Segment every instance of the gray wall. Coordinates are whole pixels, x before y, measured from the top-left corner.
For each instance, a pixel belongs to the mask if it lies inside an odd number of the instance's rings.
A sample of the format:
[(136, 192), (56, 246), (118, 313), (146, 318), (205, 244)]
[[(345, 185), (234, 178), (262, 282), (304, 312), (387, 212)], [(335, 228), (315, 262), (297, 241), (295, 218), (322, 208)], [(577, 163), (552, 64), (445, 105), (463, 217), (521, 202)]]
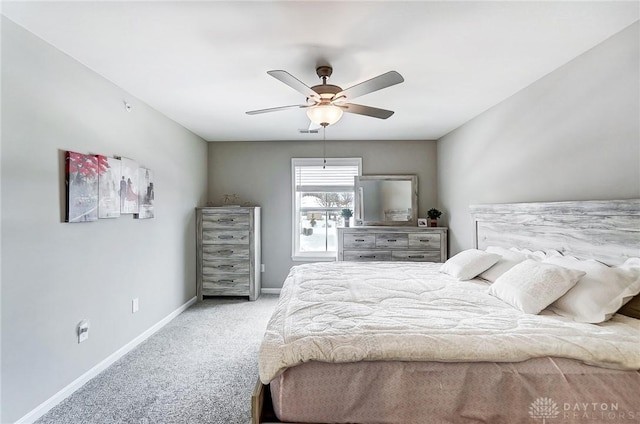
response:
[[(202, 140), (62, 53), (6, 19), (2, 18), (2, 162), (1, 166), (2, 242), (2, 414), (0, 421), (6, 423), (17, 420), (195, 296), (195, 230), (194, 207), (206, 202), (206, 143)], [(63, 154), (64, 150), (130, 157), (155, 171), (156, 219), (135, 220), (130, 216), (79, 224), (64, 224), (64, 167)], [(75, 332), (76, 324), (83, 318), (91, 319), (90, 338), (78, 345)], [(131, 314), (131, 301), (136, 296), (140, 301), (140, 312)], [(122, 102), (127, 99), (134, 107), (127, 113)]]
[[(263, 287), (280, 288), (291, 266), (300, 263), (291, 261), (292, 230), (291, 225), (292, 204), (291, 193), (291, 157), (323, 157), (322, 141), (300, 141), (296, 142), (234, 142), (209, 144), (209, 202), (219, 205), (223, 194), (237, 194), (241, 199), (262, 207), (262, 260), (266, 269), (263, 275)], [(327, 141), (327, 157), (362, 157), (363, 163), (362, 174), (418, 174), (419, 216), (425, 217), (428, 209), (437, 205), (436, 161), (437, 155), (435, 141)]]
[(640, 197), (640, 116), (639, 27), (636, 23), (469, 122), (438, 141), (438, 193), (441, 206), (450, 229), (450, 255), (473, 246), (473, 229), (468, 208), (469, 204), (572, 200), (602, 200)]

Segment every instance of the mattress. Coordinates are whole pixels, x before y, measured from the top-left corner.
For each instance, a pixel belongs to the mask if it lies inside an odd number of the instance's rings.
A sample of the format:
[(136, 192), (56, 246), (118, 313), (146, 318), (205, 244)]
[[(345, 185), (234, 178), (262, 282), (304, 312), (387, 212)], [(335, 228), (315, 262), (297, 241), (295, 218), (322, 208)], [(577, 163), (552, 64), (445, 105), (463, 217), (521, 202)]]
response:
[(615, 423), (640, 421), (640, 373), (636, 371), (622, 371), (589, 366), (574, 360), (562, 358), (537, 358), (517, 363), (456, 363), (385, 361), (330, 364), (319, 362), (310, 362), (288, 369), (273, 380), (270, 385), (275, 412), (282, 421), (301, 423), (374, 423), (387, 424), (431, 423), (524, 423), (543, 422), (541, 418), (560, 423)]

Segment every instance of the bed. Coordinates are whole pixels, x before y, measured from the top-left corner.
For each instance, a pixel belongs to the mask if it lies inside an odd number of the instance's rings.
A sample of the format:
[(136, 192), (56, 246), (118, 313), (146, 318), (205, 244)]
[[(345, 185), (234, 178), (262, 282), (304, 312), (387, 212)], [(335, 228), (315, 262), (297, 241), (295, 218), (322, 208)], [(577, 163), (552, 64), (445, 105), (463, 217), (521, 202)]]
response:
[[(252, 400), (253, 422), (368, 423), (453, 423), (462, 422), (511, 423), (553, 419), (557, 422), (626, 422), (640, 418), (640, 320), (619, 313), (599, 324), (576, 321), (546, 308), (538, 313), (525, 313), (488, 292), (500, 284), (477, 278), (462, 281), (452, 275), (441, 273), (442, 264), (389, 262), (373, 263), (336, 262), (308, 264), (293, 267), (284, 285), (278, 305), (265, 334), (259, 357), (260, 378)], [(518, 249), (545, 262), (595, 259), (616, 269), (625, 267), (635, 257), (640, 257), (640, 200), (483, 205), (471, 207), (477, 249)]]

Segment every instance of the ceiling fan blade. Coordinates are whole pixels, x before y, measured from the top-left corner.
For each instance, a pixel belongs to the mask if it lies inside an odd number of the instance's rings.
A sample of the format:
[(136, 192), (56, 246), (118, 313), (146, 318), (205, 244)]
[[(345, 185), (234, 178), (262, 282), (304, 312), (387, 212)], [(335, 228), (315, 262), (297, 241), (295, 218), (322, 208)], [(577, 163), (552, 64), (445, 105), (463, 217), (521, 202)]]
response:
[(404, 78), (396, 71), (390, 71), (388, 72), (348, 88), (339, 93), (334, 96), (336, 98), (343, 96), (350, 100), (363, 95), (389, 87), (403, 82)]
[(284, 110), (300, 108), (304, 108), (309, 107), (306, 105), (291, 105), (287, 106), (284, 106), (265, 109), (255, 110), (251, 111), (247, 111), (246, 114), (250, 115), (254, 115), (259, 114), (272, 112)]
[(393, 115), (394, 111), (377, 108), (350, 103), (345, 104), (340, 106), (343, 110), (345, 112), (363, 115), (377, 118), (382, 119), (386, 119)]
[(289, 73), (283, 70), (272, 70), (267, 72), (268, 74), (308, 97), (314, 98), (318, 98), (318, 94), (305, 84), (293, 76)]

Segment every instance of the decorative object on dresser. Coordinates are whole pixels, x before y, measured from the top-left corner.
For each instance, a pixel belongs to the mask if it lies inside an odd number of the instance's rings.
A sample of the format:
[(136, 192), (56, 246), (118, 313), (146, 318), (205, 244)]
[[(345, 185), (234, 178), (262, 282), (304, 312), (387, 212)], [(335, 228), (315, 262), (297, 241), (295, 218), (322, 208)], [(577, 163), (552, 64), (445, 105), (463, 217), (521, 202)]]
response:
[(433, 227), (437, 227), (437, 219), (439, 219), (442, 214), (442, 212), (437, 209), (433, 208), (429, 209), (431, 210), (428, 210), (427, 215), (430, 221), (430, 226)]
[(337, 261), (414, 261), (445, 262), (447, 258), (447, 228), (443, 227), (434, 228), (422, 227), (386, 227), (374, 226), (366, 227), (337, 228), (338, 240)]
[(197, 241), (197, 299), (202, 300), (204, 296), (248, 296), (250, 300), (255, 300), (259, 297), (261, 284), (261, 273), (260, 207), (205, 207), (196, 209)]
[(344, 227), (349, 227), (350, 225), (350, 219), (353, 215), (351, 209), (346, 208), (341, 210), (341, 215), (344, 219)]

